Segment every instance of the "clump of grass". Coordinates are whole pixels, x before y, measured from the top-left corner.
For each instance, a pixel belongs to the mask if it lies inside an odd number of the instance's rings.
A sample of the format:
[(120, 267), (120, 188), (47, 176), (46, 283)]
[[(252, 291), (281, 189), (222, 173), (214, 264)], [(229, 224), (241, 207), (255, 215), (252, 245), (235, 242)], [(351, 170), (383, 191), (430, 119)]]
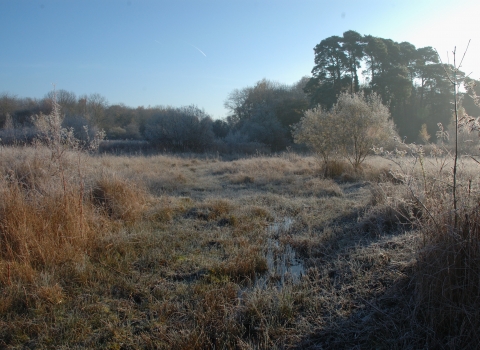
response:
[(27, 262), (34, 266), (54, 265), (66, 260), (74, 258), (79, 248), (88, 246), (99, 230), (93, 208), (84, 202), (84, 195), (82, 186), (70, 184), (62, 191), (52, 191), (44, 194), (34, 191), (27, 191), (22, 188), (21, 184), (14, 182), (7, 183), (3, 182), (0, 189), (3, 200), (0, 205), (0, 235), (1, 247), (0, 254), (3, 259)]
[(365, 180), (377, 183), (386, 183), (390, 182), (400, 184), (401, 182), (400, 180), (395, 178), (395, 177), (392, 173), (392, 165), (378, 157), (372, 157), (373, 159), (365, 161), (358, 170), (362, 178)]
[[(276, 344), (281, 343), (288, 343), (288, 338), (294, 332), (292, 328), (295, 323), (295, 319), (301, 309), (309, 307), (309, 301), (304, 299), (305, 296), (303, 292), (288, 285), (281, 289), (272, 287), (264, 288), (255, 288), (248, 295), (244, 295), (245, 300), (241, 315), (243, 325), (247, 330), (251, 338), (252, 347), (263, 349), (276, 348)], [(300, 325), (296, 324), (295, 326), (304, 327), (306, 324)]]
[(343, 196), (343, 191), (337, 183), (330, 179), (317, 178), (313, 178), (300, 185), (305, 189), (298, 191), (307, 192), (319, 196)]
[(234, 206), (233, 205), (231, 201), (223, 199), (215, 199), (211, 198), (213, 199), (209, 199), (203, 203), (202, 207), (206, 208), (208, 211), (208, 220), (213, 220), (217, 219), (222, 216), (229, 214), (231, 210), (232, 211)]
[(216, 348), (235, 348), (239, 338), (242, 334), (244, 330), (239, 324), (237, 319), (233, 316), (237, 310), (238, 298), (238, 286), (233, 283), (227, 283), (219, 289), (216, 285), (207, 286), (201, 285), (196, 286), (195, 292), (203, 296), (195, 316), (195, 323), (201, 326), (196, 329), (196, 332), (199, 336), (200, 344), (193, 345), (193, 347)]
[(162, 222), (170, 222), (177, 215), (185, 212), (192, 207), (193, 201), (188, 197), (175, 197), (163, 196), (148, 210), (146, 216), (149, 220), (153, 221)]
[(10, 179), (15, 181), (25, 189), (28, 190), (34, 190), (41, 191), (46, 183), (48, 182), (50, 175), (48, 170), (43, 165), (43, 161), (42, 157), (35, 157), (31, 158), (26, 156), (23, 162), (18, 162), (12, 161), (14, 167), (10, 164), (10, 169), (7, 170), (7, 175)]
[(259, 252), (254, 249), (250, 250), (243, 250), (239, 252), (239, 254), (225, 262), (223, 262), (215, 267), (212, 268), (211, 275), (216, 277), (227, 276), (231, 280), (237, 282), (248, 280), (253, 280), (257, 274), (265, 273), (268, 269), (267, 261)]
[(319, 170), (321, 174), (325, 177), (330, 178), (338, 178), (344, 175), (353, 173), (353, 167), (349, 163), (344, 160), (334, 159), (327, 162), (323, 162)]
[(223, 223), (225, 220), (230, 221), (230, 218), (234, 218), (234, 215), (230, 215), (230, 212), (234, 209), (234, 205), (230, 200), (217, 198), (207, 198), (204, 202), (197, 206), (192, 208), (188, 212), (186, 216), (207, 221), (222, 219)]
[(359, 220), (359, 225), (363, 231), (376, 235), (381, 235), (395, 231), (399, 231), (409, 230), (416, 226), (424, 213), (424, 209), (420, 206), (415, 198), (405, 186), (396, 185), (389, 182), (372, 184), (369, 188), (371, 193), (369, 203), (369, 207), (364, 213)]
[(147, 199), (146, 193), (136, 185), (125, 180), (114, 176), (109, 176), (103, 175), (95, 184), (91, 194), (94, 203), (101, 206), (101, 207), (110, 217), (131, 223), (140, 220), (146, 209)]
[(239, 185), (240, 184), (251, 184), (255, 183), (255, 178), (252, 176), (247, 175), (243, 174), (237, 174), (239, 175), (230, 176), (231, 182), (233, 184)]
[(250, 218), (254, 218), (263, 219), (267, 221), (273, 221), (273, 217), (269, 210), (263, 207), (255, 205), (252, 205), (245, 208), (245, 214)]

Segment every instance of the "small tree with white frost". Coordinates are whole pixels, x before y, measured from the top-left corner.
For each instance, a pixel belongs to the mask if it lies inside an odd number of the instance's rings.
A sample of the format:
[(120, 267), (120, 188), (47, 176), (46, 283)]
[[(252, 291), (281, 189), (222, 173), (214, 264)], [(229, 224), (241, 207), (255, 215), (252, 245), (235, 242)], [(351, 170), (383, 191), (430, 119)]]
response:
[(380, 96), (374, 93), (366, 96), (362, 91), (354, 94), (342, 93), (333, 107), (331, 112), (335, 115), (338, 122), (338, 134), (336, 135), (341, 153), (345, 156), (355, 169), (362, 163), (375, 145), (388, 143), (396, 134), (394, 124), (391, 118), (388, 107), (383, 104)]
[(362, 92), (352, 94), (346, 93), (340, 94), (336, 104), (328, 111), (324, 111), (319, 107), (306, 111), (300, 122), (293, 126), (294, 139), (296, 143), (304, 143), (323, 157), (324, 162), (327, 163), (332, 155), (339, 155), (345, 157), (356, 170), (376, 144), (383, 144), (392, 139), (395, 134), (394, 124), (390, 117), (388, 107), (382, 104), (381, 97), (375, 94), (366, 95)]

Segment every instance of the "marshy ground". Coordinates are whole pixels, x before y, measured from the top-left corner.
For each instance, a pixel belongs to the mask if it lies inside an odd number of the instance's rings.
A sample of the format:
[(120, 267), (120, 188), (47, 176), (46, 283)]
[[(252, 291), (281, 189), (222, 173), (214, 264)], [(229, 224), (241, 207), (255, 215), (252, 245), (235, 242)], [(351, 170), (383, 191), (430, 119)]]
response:
[[(162, 155), (147, 157), (95, 156), (68, 154), (54, 164), (45, 149), (3, 148), (0, 163), (2, 182), (0, 285), (0, 346), (5, 348), (208, 349), (266, 349), (421, 348), (426, 330), (411, 318), (414, 306), (411, 280), (421, 236), (410, 226), (406, 189), (389, 177), (390, 162), (379, 158), (368, 159), (360, 175), (345, 171), (334, 178), (325, 178), (317, 158), (288, 153), (278, 156), (259, 156), (228, 161), (215, 157), (195, 157)], [(392, 198), (401, 203), (394, 209)]]

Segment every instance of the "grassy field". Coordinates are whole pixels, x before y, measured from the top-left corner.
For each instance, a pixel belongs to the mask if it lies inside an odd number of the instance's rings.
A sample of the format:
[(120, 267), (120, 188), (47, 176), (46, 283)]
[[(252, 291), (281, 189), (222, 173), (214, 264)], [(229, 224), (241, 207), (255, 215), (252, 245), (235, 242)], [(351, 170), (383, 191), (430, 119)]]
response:
[(459, 344), (473, 345), (479, 339), (453, 340), (440, 346), (437, 339), (444, 339), (419, 312), (418, 295), (421, 286), (418, 282), (418, 259), (424, 258), (426, 230), (415, 221), (426, 213), (416, 204), (411, 188), (390, 173), (400, 169), (393, 162), (380, 158), (369, 158), (360, 173), (355, 173), (345, 164), (337, 163), (328, 179), (316, 158), (287, 153), (277, 156), (260, 156), (228, 161), (215, 157), (198, 157), (161, 155), (148, 157), (92, 156), (77, 152), (66, 152), (56, 159), (46, 148), (6, 147), (0, 149), (0, 348), (209, 349), (318, 349), (365, 348), (388, 349), (422, 348), (427, 346), (453, 348)]

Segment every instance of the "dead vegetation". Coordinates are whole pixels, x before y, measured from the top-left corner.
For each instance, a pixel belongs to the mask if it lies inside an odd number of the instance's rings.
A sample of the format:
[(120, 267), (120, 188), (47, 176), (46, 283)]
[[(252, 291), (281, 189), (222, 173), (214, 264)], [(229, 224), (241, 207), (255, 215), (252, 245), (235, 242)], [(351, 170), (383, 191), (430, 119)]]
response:
[[(59, 161), (50, 161), (48, 149), (17, 147), (0, 148), (0, 290), (0, 346), (7, 348), (100, 348), (117, 349), (140, 348), (178, 349), (228, 348), (232, 349), (341, 348), (422, 348), (439, 341), (432, 336), (431, 318), (417, 307), (416, 293), (431, 296), (426, 299), (444, 317), (457, 317), (464, 295), (452, 289), (447, 296), (454, 305), (433, 297), (442, 291), (434, 282), (440, 275), (425, 276), (425, 269), (417, 270), (417, 259), (423, 259), (436, 269), (435, 261), (453, 259), (458, 269), (467, 273), (471, 267), (463, 265), (465, 254), (474, 254), (466, 247), (478, 241), (475, 235), (448, 245), (463, 255), (448, 256), (448, 249), (418, 251), (425, 234), (413, 222), (422, 213), (409, 193), (389, 171), (395, 164), (376, 158), (368, 159), (357, 172), (339, 164), (334, 176), (326, 177), (317, 159), (288, 153), (280, 156), (246, 158), (233, 161), (164, 155), (145, 157), (90, 156), (76, 152), (66, 152)], [(478, 218), (468, 211), (464, 224), (466, 232)], [(424, 294), (416, 276), (424, 277), (432, 287)], [(462, 333), (471, 338), (468, 346), (479, 343), (471, 333)]]

